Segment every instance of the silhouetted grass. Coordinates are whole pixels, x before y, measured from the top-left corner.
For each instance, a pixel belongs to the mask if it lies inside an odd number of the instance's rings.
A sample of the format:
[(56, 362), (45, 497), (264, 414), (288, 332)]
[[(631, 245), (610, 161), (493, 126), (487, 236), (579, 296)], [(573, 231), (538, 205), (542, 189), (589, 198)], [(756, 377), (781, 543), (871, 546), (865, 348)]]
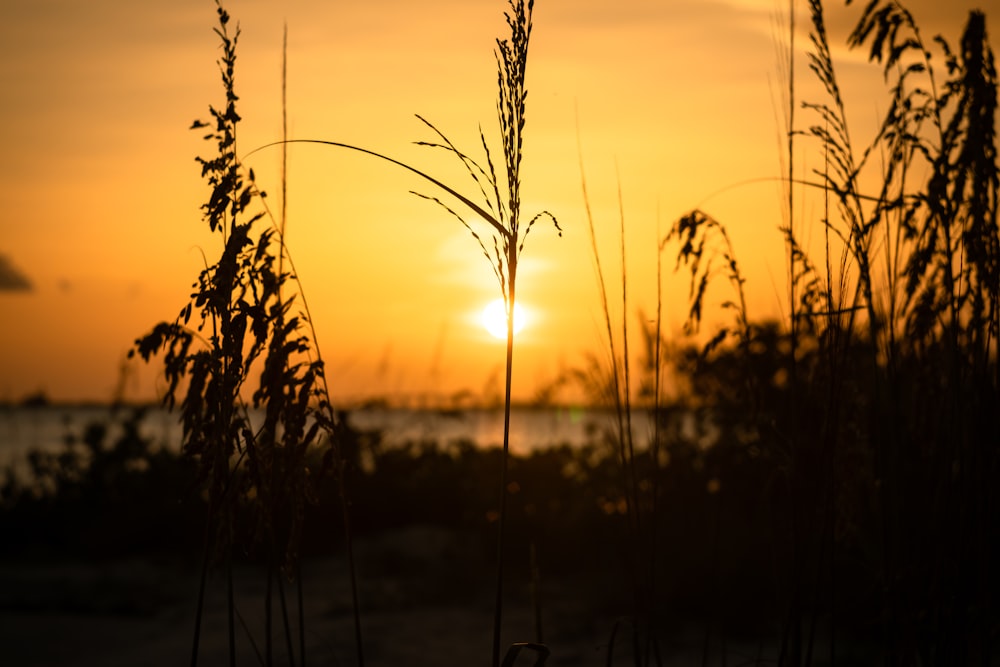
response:
[[(134, 351), (147, 361), (160, 354), (168, 384), (163, 403), (170, 409), (179, 408), (183, 429), (182, 452), (197, 463), (199, 483), (208, 500), (204, 556), (192, 650), (192, 665), (198, 661), (202, 614), (208, 571), (216, 563), (226, 570), (230, 661), (235, 661), (236, 619), (232, 580), (233, 552), (260, 549), (266, 556), (266, 578), (264, 655), (267, 663), (272, 662), (272, 582), (277, 582), (289, 661), (295, 663), (285, 595), (279, 572), (298, 577), (298, 548), (304, 509), (315, 493), (317, 473), (332, 472), (343, 488), (337, 441), (338, 422), (329, 401), (324, 368), (301, 289), (284, 265), (291, 265), (284, 242), (284, 216), (274, 222), (251, 172), (245, 172), (237, 151), (237, 135), (241, 120), (236, 107), (235, 64), (239, 29), (231, 31), (230, 16), (217, 1), (218, 26), (215, 31), (223, 46), (220, 67), (226, 104), (209, 108), (212, 122), (194, 121), (193, 129), (207, 128), (205, 138), (215, 145), (216, 155), (197, 159), (211, 192), (202, 208), (209, 230), (219, 238), (221, 249), (216, 263), (207, 266), (195, 283), (191, 299), (174, 321), (160, 323), (136, 342)], [(319, 467), (305, 458), (311, 448), (326, 446), (327, 454)], [(263, 411), (262, 424), (251, 424), (247, 402)], [(360, 623), (356, 620), (359, 662), (364, 663), (360, 645)], [(290, 283), (299, 289), (290, 296), (285, 288)]]
[[(238, 487), (253, 495), (250, 507), (262, 508), (261, 530), (274, 531), (276, 510), (291, 518), (287, 535), (266, 534), (265, 541), (284, 544), (286, 566), (295, 568), (298, 529), (307, 490), (308, 469), (302, 456), (323, 428), (335, 444), (338, 425), (331, 410), (315, 339), (301, 329), (308, 326), (308, 312), (285, 319), (292, 300), (283, 298), (281, 286), (292, 276), (284, 273), (284, 215), (279, 223), (277, 255), (271, 248), (273, 229), (262, 232), (255, 251), (247, 251), (252, 225), (266, 213), (249, 214), (248, 206), (264, 196), (252, 185), (244, 187), (235, 139), (239, 117), (235, 112), (234, 71), (236, 38), (227, 32), (228, 14), (219, 6), (220, 28), (216, 31), (223, 43), (223, 81), (228, 101), (224, 112), (212, 109), (217, 131), (208, 137), (218, 142), (219, 157), (200, 161), (214, 191), (205, 209), (211, 231), (220, 230), (225, 248), (218, 264), (202, 274), (199, 291), (175, 323), (160, 325), (136, 346), (145, 359), (163, 348), (170, 387), (167, 399), (171, 406), (181, 379), (191, 375), (182, 408), (185, 419), (185, 449), (197, 456), (207, 453), (213, 457), (204, 469), (213, 501), (227, 516), (234, 493), (229, 492), (245, 455), (249, 478)], [(504, 453), (501, 463), (493, 664), (499, 666), (506, 516), (507, 470), (513, 350), (513, 321), (518, 260), (530, 230), (539, 218), (547, 216), (559, 229), (554, 217), (546, 211), (525, 222), (521, 219), (520, 174), (525, 116), (525, 78), (533, 1), (511, 0), (507, 21), (510, 39), (497, 40), (498, 112), (503, 162), (503, 179), (498, 176), (485, 136), (481, 134), (485, 168), (461, 151), (430, 123), (424, 121), (441, 141), (423, 144), (447, 150), (461, 160), (485, 201), (483, 207), (420, 170), (369, 150), (333, 141), (309, 141), (360, 151), (386, 160), (416, 173), (455, 199), (487, 226), (488, 238), (470, 221), (439, 198), (430, 196), (469, 229), (493, 268), (507, 308), (508, 329), (506, 359)], [(259, 391), (254, 393), (254, 405), (266, 407), (266, 425), (256, 434), (238, 410), (242, 387), (259, 356), (265, 365)], [(189, 352), (194, 337), (186, 328), (193, 306), (199, 308), (203, 326), (211, 324), (208, 352)], [(231, 530), (223, 520), (217, 539), (226, 551), (231, 550)], [(335, 452), (330, 458), (341, 479), (344, 471)], [(290, 453), (291, 458), (277, 467), (275, 453)], [(358, 622), (358, 661), (364, 663)], [(230, 639), (233, 643), (233, 613), (230, 609)], [(283, 136), (282, 151), (292, 141)], [(344, 524), (350, 526), (345, 509)], [(194, 653), (197, 658), (197, 629)]]
[[(888, 110), (870, 143), (857, 150), (830, 49), (822, 2), (811, 0), (809, 65), (827, 95), (823, 101), (802, 104), (812, 124), (806, 131), (788, 126), (790, 166), (794, 135), (812, 141), (824, 159), (812, 178), (802, 179), (790, 172), (787, 219), (781, 228), (788, 252), (789, 300), (780, 332), (750, 326), (744, 307), (737, 307), (738, 346), (723, 354), (733, 385), (751, 387), (742, 398), (720, 382), (701, 389), (702, 399), (742, 410), (743, 437), (772, 468), (767, 495), (788, 508), (788, 516), (773, 512), (775, 539), (776, 563), (788, 558), (789, 569), (776, 569), (775, 585), (786, 605), (779, 664), (810, 664), (817, 658), (819, 629), (825, 625), (831, 662), (838, 657), (840, 636), (879, 631), (876, 642), (887, 664), (965, 664), (990, 661), (997, 583), (989, 564), (999, 555), (995, 528), (998, 518), (991, 481), (998, 470), (997, 310), (1000, 297), (995, 120), (997, 79), (981, 13), (971, 12), (957, 54), (939, 37), (946, 70), (943, 84), (912, 16), (899, 3), (875, 1), (867, 5), (848, 41), (853, 47), (868, 46), (871, 60), (880, 62), (889, 88)], [(692, 265), (689, 323), (700, 321), (714, 257), (735, 271), (735, 256), (728, 242), (713, 252), (704, 233), (725, 229), (699, 211), (682, 218), (670, 234), (681, 239), (678, 258)], [(799, 239), (810, 223), (794, 219), (792, 185), (823, 193), (825, 205), (820, 224), (824, 240), (818, 261)], [(717, 374), (723, 369), (702, 354), (695, 372)], [(777, 352), (767, 368), (757, 367), (757, 348)], [(725, 326), (704, 350), (711, 353), (730, 333)]]
[(348, 149), (376, 157), (401, 167), (429, 182), (460, 206), (453, 207), (437, 196), (414, 193), (439, 205), (467, 229), (479, 245), (497, 280), (507, 310), (507, 340), (505, 360), (505, 385), (503, 457), (500, 464), (496, 584), (492, 660), (493, 667), (500, 666), (500, 636), (502, 621), (507, 515), (506, 508), (508, 490), (507, 473), (514, 339), (513, 313), (516, 301), (517, 267), (526, 238), (538, 219), (549, 218), (561, 236), (559, 224), (550, 212), (544, 211), (525, 221), (521, 211), (521, 168), (527, 92), (526, 72), (533, 0), (509, 0), (510, 12), (505, 14), (511, 37), (496, 41), (498, 99), (497, 107), (503, 165), (499, 176), (485, 133), (479, 132), (486, 165), (478, 162), (451, 142), (433, 123), (417, 116), (436, 136), (436, 140), (417, 144), (445, 151), (458, 158), (475, 185), (481, 204), (461, 193), (460, 188), (442, 182), (418, 168), (372, 150), (341, 142), (325, 140), (286, 140), (279, 143), (310, 143)]
[[(860, 647), (892, 664), (989, 662), (997, 583), (988, 564), (997, 557), (997, 507), (987, 481), (998, 471), (998, 397), (997, 301), (1000, 297), (995, 120), (997, 79), (980, 12), (970, 14), (959, 56), (940, 38), (948, 81), (942, 85), (911, 15), (898, 3), (869, 2), (848, 42), (853, 46), (869, 45), (889, 85), (889, 108), (869, 145), (856, 150), (828, 41), (822, 2), (810, 1), (810, 69), (826, 93), (826, 100), (801, 104), (811, 127), (796, 127), (794, 48), (795, 4), (790, 4), (787, 78), (785, 218), (778, 228), (785, 242), (788, 283), (784, 322), (755, 322), (748, 311), (737, 253), (723, 224), (701, 209), (681, 216), (658, 248), (671, 248), (691, 276), (685, 331), (698, 334), (712, 283), (722, 277), (732, 288), (721, 309), (732, 312), (698, 349), (666, 346), (660, 334), (660, 298), (654, 328), (644, 324), (649, 377), (658, 424), (647, 452), (664, 451), (670, 463), (661, 468), (658, 455), (637, 475), (636, 461), (647, 455), (626, 426), (633, 405), (625, 325), (616, 334), (591, 219), (609, 356), (581, 377), (620, 414), (611, 438), (621, 469), (620, 493), (629, 531), (624, 543), (633, 583), (648, 552), (661, 566), (674, 559), (684, 563), (687, 539), (700, 533), (694, 526), (672, 533), (675, 489), (664, 476), (683, 454), (692, 468), (713, 467), (705, 480), (713, 531), (710, 550), (690, 550), (716, 564), (699, 582), (710, 609), (706, 620), (725, 642), (727, 612), (747, 584), (738, 578), (765, 575), (768, 583), (754, 607), (781, 621), (775, 636), (778, 664), (814, 664), (826, 643), (830, 663)], [(653, 640), (662, 629), (647, 623), (675, 603), (661, 584), (666, 578), (644, 578), (634, 597), (634, 662), (660, 661), (637, 637)], [(800, 242), (813, 223), (800, 218), (795, 206), (798, 194), (823, 196), (819, 251)], [(822, 166), (805, 179), (794, 172), (796, 146), (808, 141), (819, 148)], [(661, 406), (658, 379), (667, 372), (689, 391), (677, 400)], [(652, 490), (645, 515), (637, 489)], [(756, 545), (751, 557), (734, 542)], [(624, 273), (622, 307), (627, 314)], [(711, 650), (706, 630), (705, 661)]]
[[(270, 586), (277, 582), (289, 663), (295, 663), (292, 634), (279, 571), (301, 580), (298, 558), (351, 551), (352, 535), (368, 540), (419, 524), (463, 536), (426, 571), (390, 549), (363, 563), (377, 574), (414, 568), (414, 600), (477, 603), (482, 573), (495, 565), (493, 664), (498, 664), (505, 572), (542, 589), (555, 577), (573, 580), (592, 618), (622, 617), (628, 624), (609, 622), (601, 641), (609, 664), (628, 655), (636, 665), (662, 664), (672, 632), (694, 619), (704, 625), (703, 664), (731, 639), (760, 645), (755, 663), (993, 664), (996, 648), (1000, 509), (994, 484), (1000, 472), (1000, 242), (997, 229), (996, 74), (982, 13), (972, 12), (956, 52), (939, 39), (945, 70), (937, 69), (911, 15), (898, 3), (875, 0), (863, 8), (849, 44), (867, 48), (888, 81), (888, 108), (870, 143), (859, 144), (848, 123), (821, 2), (811, 0), (809, 66), (825, 92), (823, 100), (796, 106), (794, 35), (788, 44), (784, 220), (777, 226), (785, 248), (788, 282), (782, 322), (761, 321), (750, 314), (736, 249), (722, 221), (699, 209), (681, 216), (655, 250), (672, 251), (691, 279), (685, 315), (690, 334), (703, 323), (713, 280), (728, 282), (727, 319), (698, 346), (663, 340), (659, 291), (655, 323), (642, 322), (644, 364), (631, 367), (626, 274), (621, 275), (622, 323), (612, 322), (613, 301), (589, 218), (607, 336), (607, 360), (580, 374), (615, 412), (614, 426), (582, 448), (559, 447), (515, 457), (507, 450), (513, 341), (509, 317), (504, 447), (431, 441), (384, 447), (377, 433), (358, 433), (328, 402), (323, 368), (301, 291), (289, 297), (294, 276), (281, 222), (273, 223), (252, 175), (243, 173), (236, 150), (235, 46), (227, 14), (219, 7), (225, 106), (211, 109), (214, 156), (199, 160), (211, 190), (204, 219), (220, 240), (220, 257), (198, 277), (190, 304), (137, 343), (140, 355), (161, 354), (169, 382), (167, 405), (179, 408), (185, 429), (182, 456), (157, 447), (139, 434), (140, 412), (124, 416), (122, 437), (108, 444), (108, 424), (94, 424), (57, 454), (33, 453), (28, 461), (31, 479), (2, 486), (1, 545), (9, 558), (55, 553), (113, 557), (128, 553), (189, 554), (203, 540), (204, 570), (219, 562), (228, 581), (230, 660), (234, 660), (238, 610), (232, 598), (232, 563), (241, 559), (263, 566), (268, 587), (264, 642), (251, 637), (263, 663), (273, 663)], [(485, 162), (476, 162), (425, 121), (437, 139), (426, 144), (461, 159), (478, 194), (472, 198), (408, 165), (345, 143), (317, 142), (369, 153), (413, 171), (459, 203), (427, 196), (457, 216), (478, 242), (512, 311), (523, 240), (538, 217), (522, 223), (519, 190), (530, 3), (511, 2), (510, 39), (497, 42), (502, 168), (497, 169), (484, 135)], [(807, 144), (821, 154), (821, 167), (805, 178), (794, 172), (796, 147)], [(655, 430), (647, 442), (633, 437), (631, 418), (639, 409), (655, 412)], [(819, 220), (800, 218), (795, 201), (812, 193), (823, 198)], [(665, 400), (659, 383), (665, 375), (687, 390)], [(358, 662), (364, 661), (356, 588), (353, 602)], [(244, 395), (264, 412), (263, 424), (250, 424)], [(511, 662), (525, 646), (546, 656), (545, 647), (517, 643), (506, 655)], [(334, 484), (314, 484), (314, 471), (332, 472)], [(208, 517), (205, 535), (194, 535), (195, 515)], [(817, 223), (822, 247), (802, 242)], [(620, 211), (622, 267), (626, 224)], [(191, 654), (197, 662), (199, 621)], [(538, 616), (550, 612), (542, 594)]]

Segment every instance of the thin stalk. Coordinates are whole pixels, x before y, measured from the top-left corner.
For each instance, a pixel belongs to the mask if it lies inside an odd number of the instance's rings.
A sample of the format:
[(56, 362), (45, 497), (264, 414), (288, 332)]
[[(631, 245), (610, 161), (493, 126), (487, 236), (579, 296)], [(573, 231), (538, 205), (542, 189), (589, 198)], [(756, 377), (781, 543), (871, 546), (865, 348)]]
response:
[(630, 558), (627, 569), (631, 584), (634, 609), (632, 641), (633, 645), (633, 658), (637, 665), (642, 664), (644, 657), (648, 658), (651, 640), (649, 614), (653, 597), (652, 580), (643, 581), (646, 570), (642, 540), (638, 481), (631, 421), (630, 373), (627, 316), (628, 306), (624, 211), (620, 180), (618, 184), (622, 316), (621, 333), (623, 350), (621, 359), (617, 356), (607, 288), (597, 244), (596, 230), (590, 205), (580, 144), (579, 127), (577, 122), (577, 138), (581, 175), (581, 184), (601, 302), (610, 357), (610, 392), (615, 410), (617, 430), (617, 454), (620, 468), (626, 517), (628, 521), (627, 538)]
[[(590, 205), (579, 134), (579, 123), (577, 123), (577, 143), (581, 176), (581, 184), (583, 200), (590, 238), (592, 251), (604, 318), (605, 332), (607, 336), (610, 358), (611, 380), (611, 387), (612, 399), (616, 408), (616, 416), (620, 443), (624, 441), (624, 417), (620, 399), (621, 395), (621, 390), (615, 341), (611, 319), (608, 294), (597, 244), (596, 231), (593, 216)], [(621, 459), (625, 470), (623, 452), (619, 451)], [(626, 499), (628, 503), (628, 493)]]
[(505, 529), (506, 518), (507, 486), (512, 380), (514, 327), (515, 284), (517, 260), (516, 247), (512, 243), (508, 249), (508, 260), (509, 280), (506, 306), (507, 314), (507, 334), (505, 364), (505, 393), (503, 450), (500, 480), (496, 582), (492, 650), (493, 667), (500, 667), (503, 596)]
[(626, 255), (624, 211), (620, 179), (618, 179), (619, 228), (620, 242), (622, 318), (623, 370), (624, 389), (623, 398), (625, 425), (624, 437), (622, 445), (625, 449), (631, 481), (630, 485), (626, 488), (626, 492), (631, 494), (631, 504), (633, 511), (633, 527), (637, 537), (640, 533), (640, 522), (638, 496), (638, 481), (635, 463), (635, 455), (634, 444), (632, 435), (630, 373), (629, 353), (627, 284)]
[[(794, 248), (791, 241), (794, 236), (794, 185), (795, 107), (795, 31), (796, 23), (795, 0), (789, 0), (789, 37), (788, 60), (788, 82), (787, 173), (787, 210), (789, 234), (788, 253), (789, 278), (790, 340), (791, 381), (793, 385), (792, 397), (795, 393), (794, 388), (797, 376), (796, 359), (797, 334), (795, 260)], [(791, 414), (795, 414), (794, 407)]]
[(268, 562), (266, 568), (265, 607), (265, 663), (269, 667), (273, 664), (273, 641), (272, 637), (273, 615), (273, 600), (274, 560), (273, 549), (268, 558)]
[[(618, 179), (619, 228), (620, 242), (622, 321), (621, 323), (623, 392), (616, 399), (619, 416), (619, 438), (626, 505), (626, 514), (630, 522), (630, 538), (634, 561), (631, 565), (633, 572), (633, 595), (634, 615), (633, 650), (636, 665), (642, 665), (645, 652), (641, 650), (642, 643), (649, 640), (648, 600), (652, 598), (652, 593), (642, 581), (642, 573), (644, 569), (642, 543), (642, 520), (638, 492), (638, 483), (632, 427), (628, 318), (627, 279), (624, 210), (620, 179)], [(624, 425), (620, 422), (624, 415)]]
[(419, 176), (454, 197), (489, 224), (504, 239), (509, 241), (513, 236), (496, 217), (482, 208), (454, 189), (422, 171), (403, 162), (372, 150), (340, 142), (314, 139), (290, 139), (285, 141), (272, 142), (261, 146), (251, 151), (244, 156), (244, 160), (262, 150), (284, 144), (302, 143), (323, 145), (348, 149), (373, 156), (397, 165)]
[[(281, 199), (280, 234), (283, 244), (286, 238), (287, 204), (287, 183), (288, 179), (287, 154), (288, 125), (287, 120), (287, 56), (288, 34), (287, 22), (285, 23), (283, 33), (282, 56), (281, 89), (282, 123), (281, 181)], [(284, 253), (280, 253), (278, 258), (279, 264), (279, 276), (282, 272)]]
[[(794, 195), (795, 101), (795, 33), (796, 21), (795, 0), (789, 0), (788, 94), (787, 161), (787, 210), (788, 240), (787, 244), (789, 281), (789, 322), (790, 336), (789, 357), (791, 390), (788, 394), (787, 415), (793, 418), (797, 415), (798, 371), (797, 365), (798, 327), (796, 284), (796, 257), (793, 242), (795, 237), (794, 214)], [(799, 542), (802, 538), (799, 531), (798, 508), (802, 501), (798, 496), (799, 485), (795, 479), (799, 473), (797, 469), (797, 444), (794, 439), (789, 443), (793, 479), (791, 487), (793, 491), (792, 504), (792, 536), (793, 580), (791, 623), (793, 623), (793, 660), (798, 664), (801, 659), (801, 609), (802, 565), (800, 561), (803, 557)]]
[(195, 626), (192, 640), (191, 667), (197, 666), (199, 652), (202, 618), (204, 607), (208, 571), (211, 563), (211, 544), (212, 522), (214, 515), (210, 508), (207, 513), (202, 562), (200, 574), (195, 619)]
[[(654, 352), (653, 438), (650, 451), (651, 481), (651, 500), (649, 537), (648, 578), (650, 590), (655, 592), (657, 583), (656, 570), (659, 549), (658, 530), (659, 495), (661, 436), (661, 381), (663, 357), (662, 324), (663, 295), (662, 290), (662, 252), (665, 245), (665, 241), (659, 241), (657, 251), (656, 273), (657, 277), (657, 285)], [(652, 597), (650, 608), (650, 627), (656, 627), (657, 621), (655, 597)], [(648, 650), (655, 648), (651, 632), (647, 640), (647, 663), (649, 660)], [(659, 211), (657, 217), (657, 239), (661, 238)]]
[(300, 654), (300, 663), (301, 667), (306, 667), (305, 635), (304, 620), (304, 609), (301, 565), (296, 563), (296, 589), (298, 608), (297, 608), (299, 624), (298, 622)]
[(226, 574), (227, 596), (228, 634), (229, 661), (230, 667), (236, 667), (235, 609), (232, 552), (232, 537), (231, 532), (227, 530), (226, 549)]
[(355, 643), (358, 656), (358, 667), (364, 667), (365, 662), (364, 657), (363, 642), (360, 613), (360, 609), (356, 563), (353, 544), (353, 536), (350, 519), (349, 506), (346, 491), (346, 482), (344, 478), (344, 465), (341, 460), (339, 467), (342, 518), (345, 528), (345, 537), (346, 543), (345, 548), (347, 553), (354, 624)]
[(293, 642), (293, 636), (291, 630), (288, 610), (285, 592), (280, 570), (279, 571), (277, 582), (284, 629), (286, 642), (286, 650), (290, 667), (295, 667), (295, 662)]
[[(287, 245), (287, 212), (288, 150), (286, 142), (288, 138), (287, 68), (288, 60), (288, 27), (286, 21), (283, 26), (281, 81), (282, 138), (280, 183), (281, 191), (281, 208), (278, 231), (280, 242), (278, 257), (278, 275), (283, 276)], [(278, 582), (281, 607), (286, 639), (289, 664), (294, 666), (294, 654), (289, 626), (288, 613), (283, 584), (279, 578)], [(268, 627), (268, 660), (271, 656), (270, 637), (270, 629), (271, 617), (268, 611), (267, 621)], [(284, 282), (280, 281), (277, 295), (279, 303), (283, 303), (282, 289)], [(283, 310), (278, 310), (278, 328), (284, 323)], [(299, 616), (300, 631), (304, 632), (304, 617)], [(297, 589), (300, 607), (302, 590), (298, 585)], [(270, 578), (268, 584), (268, 604), (270, 604)], [(301, 656), (304, 663), (304, 643), (303, 642)], [(271, 563), (274, 559), (273, 548), (272, 549)]]

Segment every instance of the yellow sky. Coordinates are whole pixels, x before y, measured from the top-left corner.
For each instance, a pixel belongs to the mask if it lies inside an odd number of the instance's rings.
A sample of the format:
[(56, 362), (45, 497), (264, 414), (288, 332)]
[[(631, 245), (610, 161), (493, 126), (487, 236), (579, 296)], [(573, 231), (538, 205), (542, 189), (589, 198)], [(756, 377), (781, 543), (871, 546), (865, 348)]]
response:
[[(0, 400), (15, 400), (39, 390), (60, 401), (109, 399), (130, 341), (183, 306), (205, 254), (214, 259), (219, 249), (199, 217), (206, 190), (193, 157), (213, 150), (187, 127), (220, 100), (214, 6), (209, 0), (138, 2), (130, 0), (4, 0), (0, 8), (0, 147), (0, 258), (31, 280), (31, 291), (0, 291)], [(780, 186), (766, 182), (718, 191), (750, 179), (776, 176), (780, 169), (776, 103), (781, 85), (775, 60), (774, 0), (537, 0), (529, 62), (523, 213), (551, 210), (565, 231), (559, 239), (549, 226), (537, 227), (528, 239), (519, 276), (519, 300), (530, 318), (515, 351), (515, 395), (525, 399), (600, 345), (601, 314), (581, 192), (577, 124), (606, 273), (617, 276), (618, 183), (625, 209), (631, 309), (655, 310), (656, 241), (679, 215), (699, 205), (728, 225), (752, 287), (751, 315), (775, 314), (782, 281)], [(477, 323), (478, 312), (499, 293), (489, 266), (468, 232), (438, 208), (407, 193), (429, 188), (397, 168), (360, 155), (310, 145), (290, 150), (288, 242), (309, 300), (336, 397), (500, 392), (503, 346)], [(493, 39), (504, 34), (503, 0), (378, 0), (355, 2), (232, 0), (225, 5), (242, 26), (236, 73), (243, 122), (239, 142), (245, 151), (281, 137), (280, 76), (282, 25), (288, 23), (288, 110), (291, 137), (345, 141), (386, 153), (463, 184), (462, 173), (412, 141), (432, 138), (413, 114), (426, 116), (469, 152), (478, 151), (478, 127), (495, 134)], [(885, 108), (880, 72), (840, 49), (859, 8), (830, 3), (827, 12), (849, 104), (863, 126)], [(908, 2), (927, 37), (942, 31), (954, 45), (971, 2)], [(249, 159), (264, 187), (277, 196), (278, 153), (264, 151)], [(679, 280), (668, 287), (668, 326), (676, 329), (683, 317), (683, 285)], [(157, 390), (150, 373), (137, 373), (128, 385), (129, 398), (150, 398)], [(800, 57), (801, 95), (809, 91)]]

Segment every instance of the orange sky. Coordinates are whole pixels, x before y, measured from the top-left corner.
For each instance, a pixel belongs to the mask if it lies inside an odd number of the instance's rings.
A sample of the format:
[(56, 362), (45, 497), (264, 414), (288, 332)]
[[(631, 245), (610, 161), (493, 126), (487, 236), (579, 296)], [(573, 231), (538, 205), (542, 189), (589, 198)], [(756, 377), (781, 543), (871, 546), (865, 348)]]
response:
[[(0, 269), (10, 264), (32, 283), (30, 291), (0, 290), (0, 401), (42, 390), (57, 401), (110, 399), (129, 343), (158, 321), (175, 317), (201, 267), (201, 247), (211, 259), (220, 249), (199, 218), (206, 191), (193, 157), (213, 148), (187, 127), (220, 100), (214, 6), (209, 0), (175, 0), (157, 3), (126, 0), (6, 0), (0, 8), (0, 147)], [(618, 182), (624, 198), (631, 310), (655, 310), (656, 242), (678, 216), (698, 205), (728, 225), (752, 289), (751, 316), (777, 314), (782, 281), (780, 186), (770, 181), (718, 190), (779, 173), (779, 95), (775, 40), (775, 0), (537, 0), (529, 61), (523, 197), (526, 216), (545, 208), (558, 217), (564, 237), (541, 225), (529, 237), (519, 274), (519, 299), (530, 318), (515, 351), (515, 394), (525, 399), (600, 345), (601, 314), (581, 192), (576, 122), (607, 274), (617, 275)], [(329, 148), (297, 146), (290, 151), (288, 241), (313, 311), (335, 396), (489, 394), (501, 390), (503, 348), (475, 319), (498, 291), (490, 268), (468, 232), (438, 208), (407, 193), (428, 188), (392, 165)], [(378, 0), (355, 2), (232, 0), (225, 5), (242, 26), (237, 72), (244, 151), (281, 137), (280, 76), (282, 23), (289, 24), (288, 103), (291, 136), (349, 142), (394, 156), (461, 183), (462, 173), (412, 141), (432, 138), (413, 114), (428, 117), (462, 148), (478, 151), (478, 125), (495, 134), (493, 39), (504, 34), (504, 0)], [(829, 3), (827, 13), (848, 104), (864, 129), (887, 104), (879, 71), (841, 48), (860, 7)], [(965, 15), (976, 2), (907, 2), (927, 38), (941, 31), (956, 45)], [(261, 152), (249, 160), (263, 186), (276, 196), (278, 152)], [(668, 284), (668, 323), (675, 330), (683, 319), (684, 284)], [(128, 398), (154, 396), (157, 381), (146, 371), (129, 380)], [(809, 93), (804, 56), (798, 60), (801, 96)]]

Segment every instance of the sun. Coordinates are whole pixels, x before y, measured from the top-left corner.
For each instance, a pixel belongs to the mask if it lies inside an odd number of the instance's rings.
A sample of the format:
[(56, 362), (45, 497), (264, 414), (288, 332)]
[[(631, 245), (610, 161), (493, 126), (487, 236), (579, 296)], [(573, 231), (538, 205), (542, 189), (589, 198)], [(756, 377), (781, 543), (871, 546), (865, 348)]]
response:
[[(490, 302), (482, 311), (481, 320), (482, 324), (491, 335), (498, 339), (506, 339), (507, 335), (506, 309), (504, 300), (501, 298)], [(514, 309), (514, 333), (517, 334), (525, 326), (525, 316), (522, 308), (515, 302)]]

